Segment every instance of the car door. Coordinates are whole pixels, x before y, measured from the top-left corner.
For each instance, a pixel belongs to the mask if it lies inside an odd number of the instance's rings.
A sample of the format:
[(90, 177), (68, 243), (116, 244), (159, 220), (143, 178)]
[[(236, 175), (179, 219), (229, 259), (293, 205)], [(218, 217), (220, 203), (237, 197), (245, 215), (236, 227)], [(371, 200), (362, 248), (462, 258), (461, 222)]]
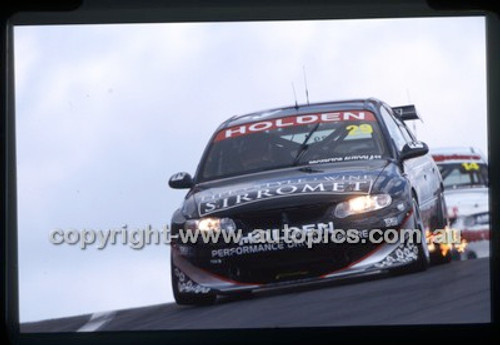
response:
[[(437, 213), (440, 206), (438, 197), (441, 190), (440, 186), (441, 182), (440, 174), (437, 166), (431, 156), (429, 154), (405, 161), (405, 170), (409, 170), (409, 173), (419, 186), (420, 193), (419, 198), (419, 204), (421, 213), (424, 223), (429, 228), (430, 228), (436, 225), (432, 223), (436, 218)], [(416, 137), (413, 135), (404, 122), (395, 117), (394, 119), (407, 143), (412, 143), (416, 141)]]
[[(432, 159), (427, 155), (423, 156), (405, 160), (403, 163), (403, 171), (405, 175), (409, 180), (416, 193), (419, 204), (422, 211), (426, 211), (430, 207), (433, 199), (434, 179), (432, 172), (433, 164)], [(381, 106), (380, 111), (389, 132), (392, 140), (399, 154), (405, 144), (415, 142), (414, 137), (405, 126), (403, 122), (398, 119), (392, 114), (392, 109)]]

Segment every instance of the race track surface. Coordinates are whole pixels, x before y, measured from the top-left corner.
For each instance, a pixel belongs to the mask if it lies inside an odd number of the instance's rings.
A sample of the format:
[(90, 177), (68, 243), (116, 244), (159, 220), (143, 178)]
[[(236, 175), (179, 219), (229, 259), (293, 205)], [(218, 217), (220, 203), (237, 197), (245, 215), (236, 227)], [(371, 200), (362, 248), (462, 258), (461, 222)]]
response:
[(131, 330), (206, 329), (237, 328), (336, 326), (355, 325), (396, 325), (425, 324), (474, 323), (490, 322), (490, 300), (489, 259), (477, 259), (433, 267), (424, 272), (400, 276), (358, 280), (305, 289), (269, 292), (243, 299), (228, 298), (219, 300), (215, 305), (202, 307), (180, 306), (170, 303), (146, 307), (21, 324), (21, 332), (57, 332)]

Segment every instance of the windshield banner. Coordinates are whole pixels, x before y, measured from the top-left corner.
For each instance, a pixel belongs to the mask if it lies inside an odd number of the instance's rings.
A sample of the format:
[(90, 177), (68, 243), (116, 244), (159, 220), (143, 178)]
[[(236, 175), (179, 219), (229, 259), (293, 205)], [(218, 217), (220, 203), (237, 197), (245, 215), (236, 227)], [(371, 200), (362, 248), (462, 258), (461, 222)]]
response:
[(245, 124), (221, 130), (215, 137), (214, 142), (237, 137), (258, 132), (293, 126), (301, 126), (311, 124), (337, 122), (362, 121), (375, 121), (375, 115), (369, 111), (364, 110), (360, 111), (356, 110), (349, 110), (351, 111), (346, 111), (323, 113), (307, 114), (274, 119)]
[(342, 175), (340, 176), (325, 176), (322, 178), (289, 180), (265, 184), (260, 186), (253, 186), (242, 190), (226, 191), (220, 194), (212, 194), (203, 196), (199, 205), (199, 212), (201, 216), (220, 211), (225, 210), (245, 204), (253, 203), (265, 200), (296, 195), (327, 194), (325, 195), (350, 193), (351, 194), (369, 194), (373, 183), (371, 175), (346, 176)]

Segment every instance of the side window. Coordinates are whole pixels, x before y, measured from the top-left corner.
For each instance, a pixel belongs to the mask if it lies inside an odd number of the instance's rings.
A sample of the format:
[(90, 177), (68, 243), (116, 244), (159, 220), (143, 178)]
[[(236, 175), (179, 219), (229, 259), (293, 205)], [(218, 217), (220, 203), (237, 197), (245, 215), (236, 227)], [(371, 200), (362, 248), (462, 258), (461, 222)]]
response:
[(391, 118), (395, 121), (399, 128), (402, 133), (403, 137), (405, 138), (406, 142), (414, 142), (415, 140), (415, 139), (411, 132), (401, 120), (395, 117), (391, 116)]
[(409, 133), (407, 129), (404, 125), (402, 125), (398, 127), (401, 131), (406, 142), (409, 143), (414, 141), (412, 136)]
[(380, 112), (382, 116), (390, 135), (394, 142), (398, 151), (401, 151), (404, 145), (408, 142), (391, 114), (382, 106), (380, 108)]

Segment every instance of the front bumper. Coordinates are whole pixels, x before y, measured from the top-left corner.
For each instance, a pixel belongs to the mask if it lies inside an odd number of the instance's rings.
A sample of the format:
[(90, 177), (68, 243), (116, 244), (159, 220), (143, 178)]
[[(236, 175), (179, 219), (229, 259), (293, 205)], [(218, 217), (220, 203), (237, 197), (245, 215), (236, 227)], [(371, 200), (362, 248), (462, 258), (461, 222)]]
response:
[[(174, 244), (171, 249), (172, 269), (181, 292), (228, 294), (245, 291), (259, 291), (287, 287), (313, 284), (346, 278), (363, 276), (383, 273), (395, 268), (411, 264), (417, 260), (419, 248), (417, 244), (406, 241), (393, 244), (382, 243), (378, 245), (366, 244), (355, 246), (364, 246), (354, 259), (347, 261), (332, 260), (319, 257), (313, 262), (310, 255), (301, 256), (300, 252), (294, 251), (298, 255), (294, 262), (286, 259), (284, 263), (277, 255), (294, 254), (294, 252), (285, 250), (278, 254), (248, 256), (243, 260), (239, 258), (230, 258), (226, 260), (225, 265), (211, 264), (206, 261), (200, 263), (179, 250), (179, 246)], [(409, 226), (412, 213), (409, 211), (402, 215), (399, 230)], [(231, 273), (235, 268), (240, 271)], [(323, 248), (319, 251), (323, 252), (328, 248)], [(326, 260), (326, 264), (321, 262)]]

